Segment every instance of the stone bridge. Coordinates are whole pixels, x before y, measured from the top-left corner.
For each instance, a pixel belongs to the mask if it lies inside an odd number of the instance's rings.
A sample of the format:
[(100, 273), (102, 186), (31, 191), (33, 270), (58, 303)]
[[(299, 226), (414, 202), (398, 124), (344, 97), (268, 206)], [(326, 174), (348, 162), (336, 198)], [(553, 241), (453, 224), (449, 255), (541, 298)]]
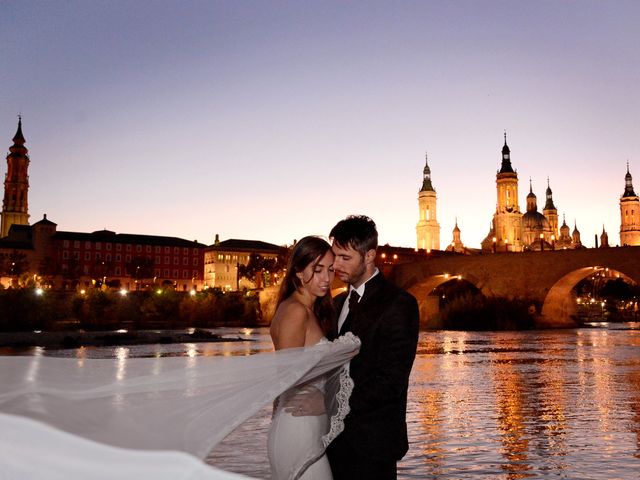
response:
[(621, 276), (630, 283), (640, 283), (640, 247), (612, 247), (612, 248), (544, 251), (540, 252), (487, 254), (466, 256), (460, 255), (429, 257), (394, 267), (392, 276), (395, 282), (408, 290), (419, 300), (422, 325), (428, 326), (437, 311), (437, 298), (430, 295), (436, 287), (455, 279), (465, 280), (473, 284), (486, 296), (530, 299), (542, 304), (538, 323), (542, 326), (571, 326), (576, 325), (572, 317), (577, 311), (576, 296), (571, 294), (572, 289), (582, 280), (596, 272), (608, 269), (612, 274)]

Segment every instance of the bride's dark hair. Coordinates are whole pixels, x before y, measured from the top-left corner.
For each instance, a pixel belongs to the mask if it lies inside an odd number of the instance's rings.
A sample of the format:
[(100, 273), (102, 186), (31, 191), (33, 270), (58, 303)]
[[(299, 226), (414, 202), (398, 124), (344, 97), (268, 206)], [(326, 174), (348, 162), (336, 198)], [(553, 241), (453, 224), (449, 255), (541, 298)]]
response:
[[(297, 242), (290, 253), (287, 264), (287, 271), (280, 288), (276, 308), (296, 291), (302, 287), (303, 283), (296, 274), (303, 271), (309, 264), (318, 262), (331, 248), (330, 244), (322, 238), (314, 236), (306, 236)], [(321, 328), (326, 336), (330, 338), (335, 337), (334, 326), (334, 310), (331, 298), (330, 292), (325, 295), (316, 299), (313, 306), (313, 312), (318, 320)]]

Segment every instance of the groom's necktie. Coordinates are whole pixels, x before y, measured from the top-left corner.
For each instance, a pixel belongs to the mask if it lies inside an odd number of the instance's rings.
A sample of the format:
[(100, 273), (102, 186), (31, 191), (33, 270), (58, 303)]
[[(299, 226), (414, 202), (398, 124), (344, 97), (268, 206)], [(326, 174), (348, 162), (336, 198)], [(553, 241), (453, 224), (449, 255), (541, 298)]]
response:
[(349, 311), (341, 329), (339, 333), (344, 333), (352, 330), (352, 320), (354, 316), (359, 303), (360, 295), (354, 290), (352, 290), (349, 297), (348, 301)]

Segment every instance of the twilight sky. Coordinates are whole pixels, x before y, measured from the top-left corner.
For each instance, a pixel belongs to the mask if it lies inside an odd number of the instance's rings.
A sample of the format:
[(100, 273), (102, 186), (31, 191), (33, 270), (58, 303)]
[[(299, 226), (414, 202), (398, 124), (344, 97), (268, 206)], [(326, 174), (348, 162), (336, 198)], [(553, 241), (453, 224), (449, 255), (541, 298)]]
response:
[(8, 152), (20, 112), (31, 160), (29, 204), (32, 224), (47, 213), (60, 230), (91, 231), (105, 228), (119, 232), (177, 236), (211, 245), (215, 237), (258, 239), (282, 245), (307, 234), (327, 234), (336, 221), (351, 213), (365, 213), (377, 221), (381, 243), (415, 248), (419, 191), (426, 150), (437, 195), (442, 249), (449, 243), (456, 215), (464, 244), (476, 248), (487, 234), (496, 203), (495, 178), (505, 129), (520, 182), (519, 203), (524, 213), (530, 176), (542, 210), (548, 175), (559, 214), (573, 227), (574, 218), (588, 247), (605, 224), (612, 244), (619, 243), (619, 202), (628, 159), (636, 190), (640, 190), (640, 7), (639, 1), (402, 1), (398, 2), (268, 1), (60, 1), (0, 0), (0, 147)]

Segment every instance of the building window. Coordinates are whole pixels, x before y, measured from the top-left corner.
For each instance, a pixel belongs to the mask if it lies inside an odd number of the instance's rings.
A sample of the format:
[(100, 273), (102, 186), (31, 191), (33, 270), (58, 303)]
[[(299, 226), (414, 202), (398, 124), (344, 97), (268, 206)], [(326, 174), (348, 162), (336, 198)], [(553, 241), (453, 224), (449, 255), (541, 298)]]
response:
[(193, 248), (193, 254), (196, 255), (198, 254), (198, 248)]
[(122, 249), (122, 244), (116, 244), (116, 251), (121, 251)]
[(187, 255), (189, 254), (189, 250), (188, 247), (184, 247), (183, 250), (183, 255)]
[(101, 250), (102, 244), (101, 246), (101, 242), (96, 242), (95, 245), (95, 249), (97, 250)]
[(177, 279), (178, 277), (179, 279), (179, 270), (175, 269), (173, 271), (173, 278)]
[(96, 261), (100, 261), (101, 259), (101, 254), (100, 252), (96, 252), (95, 257)]
[[(198, 274), (198, 271), (197, 270), (193, 270), (192, 272), (192, 276), (194, 279), (197, 278)], [(210, 271), (209, 273), (211, 273)]]
[(136, 252), (138, 253), (142, 252), (142, 245), (136, 245)]
[(164, 258), (164, 264), (170, 264), (170, 257), (166, 256)]
[(179, 254), (179, 247), (174, 247), (174, 254), (177, 255)]
[(174, 257), (174, 265), (179, 265), (179, 259), (178, 257)]
[(183, 257), (183, 265), (189, 265), (189, 261), (188, 257)]
[(188, 270), (183, 270), (183, 278), (185, 279), (189, 278), (189, 274)]
[(165, 254), (171, 253), (170, 252), (170, 248), (169, 246), (165, 246), (164, 250)]
[(91, 260), (91, 253), (89, 252), (85, 252), (85, 261), (87, 261)]
[(73, 258), (76, 260), (80, 260), (80, 253), (76, 251), (74, 252), (73, 253)]
[(126, 246), (126, 250), (127, 252), (131, 252), (132, 250), (132, 246), (131, 244), (127, 244)]
[(68, 248), (69, 246), (69, 242), (68, 240), (64, 240), (63, 242), (63, 246), (64, 248)]
[(149, 245), (148, 245), (145, 247), (146, 253), (151, 253), (152, 251), (152, 247)]
[(193, 258), (193, 266), (197, 266), (199, 264), (198, 259), (199, 258)]
[(74, 240), (74, 248), (80, 248), (80, 241), (76, 240), (75, 242)]
[(111, 251), (112, 249), (112, 244), (110, 243), (109, 243), (105, 244), (105, 246), (107, 251)]
[(116, 268), (115, 266), (115, 275), (117, 276), (121, 275), (121, 269), (118, 265)]
[(121, 262), (121, 254), (117, 253), (115, 256), (115, 261), (117, 262)]
[(161, 263), (161, 258), (160, 256), (156, 256), (155, 258), (155, 262), (153, 262), (157, 265)]
[(218, 260), (221, 261), (225, 258), (224, 257), (222, 254), (218, 254)]
[(91, 249), (91, 242), (89, 241), (85, 241), (85, 249)]
[(154, 275), (155, 277), (159, 277), (161, 273), (161, 270), (159, 269), (154, 269)]
[(111, 254), (107, 253), (105, 256), (105, 261), (110, 262), (111, 260)]
[(161, 247), (159, 246), (155, 246), (155, 253), (161, 253)]
[(66, 250), (64, 250), (63, 253), (63, 259), (66, 260), (69, 258), (69, 252)]
[(165, 278), (169, 278), (169, 269), (164, 269), (164, 276)]

